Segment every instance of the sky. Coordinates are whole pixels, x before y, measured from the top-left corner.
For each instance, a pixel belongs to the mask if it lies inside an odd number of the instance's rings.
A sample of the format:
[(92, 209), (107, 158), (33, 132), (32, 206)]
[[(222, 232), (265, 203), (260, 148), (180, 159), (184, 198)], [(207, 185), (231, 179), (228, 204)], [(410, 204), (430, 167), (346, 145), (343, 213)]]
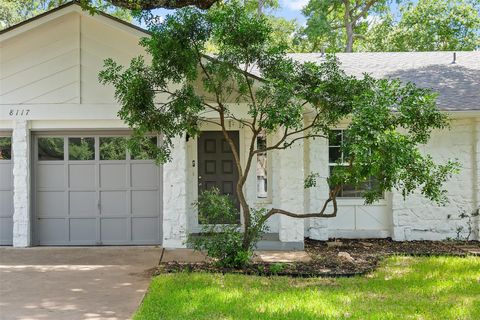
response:
[[(283, 17), (290, 20), (295, 18), (299, 24), (304, 24), (306, 20), (302, 14), (301, 9), (308, 4), (309, 0), (280, 0), (280, 9), (270, 12), (276, 16)], [(152, 12), (157, 15), (164, 16), (172, 12), (172, 10), (158, 9)], [(139, 25), (143, 27), (145, 25)]]
[[(302, 8), (308, 4), (309, 0), (279, 0), (280, 8), (274, 11), (268, 12), (276, 16), (285, 18), (289, 20), (295, 19), (300, 25), (304, 25), (306, 23), (306, 19), (301, 12)], [(164, 16), (173, 11), (172, 10), (159, 9), (152, 11), (158, 15)], [(398, 9), (398, 5), (397, 7), (396, 1), (391, 1), (390, 6), (393, 13), (395, 13)], [(411, 1), (415, 4), (416, 0)], [(139, 25), (143, 27), (143, 25)]]

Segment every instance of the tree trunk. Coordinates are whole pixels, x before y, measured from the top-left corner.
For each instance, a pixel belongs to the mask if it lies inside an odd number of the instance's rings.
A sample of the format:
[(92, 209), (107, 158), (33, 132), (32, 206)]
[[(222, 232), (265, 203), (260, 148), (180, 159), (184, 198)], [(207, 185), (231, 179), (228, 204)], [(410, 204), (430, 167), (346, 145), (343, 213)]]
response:
[(353, 50), (354, 36), (353, 29), (352, 25), (350, 23), (346, 25), (346, 34), (347, 38), (346, 43), (345, 52), (349, 53), (354, 51)]
[(353, 24), (350, 14), (351, 14), (350, 4), (350, 0), (343, 0), (344, 5), (345, 7), (345, 11), (343, 19), (344, 24), (347, 38), (346, 41), (345, 52), (352, 52), (353, 50), (353, 43), (354, 39)]

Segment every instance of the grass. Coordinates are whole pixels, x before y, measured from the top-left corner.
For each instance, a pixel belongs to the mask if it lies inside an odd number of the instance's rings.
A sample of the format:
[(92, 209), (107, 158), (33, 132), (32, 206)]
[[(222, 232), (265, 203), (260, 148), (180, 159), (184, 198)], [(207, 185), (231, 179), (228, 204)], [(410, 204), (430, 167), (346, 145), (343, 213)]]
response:
[(298, 279), (283, 277), (272, 277), (268, 278), (251, 276), (196, 273), (167, 274), (154, 277), (148, 293), (134, 317), (135, 320), (146, 319), (206, 319), (210, 320), (223, 319), (364, 319), (480, 319), (480, 258), (472, 257), (465, 258), (453, 257), (409, 257), (395, 256), (387, 259), (376, 272), (362, 277), (346, 278), (324, 278)]

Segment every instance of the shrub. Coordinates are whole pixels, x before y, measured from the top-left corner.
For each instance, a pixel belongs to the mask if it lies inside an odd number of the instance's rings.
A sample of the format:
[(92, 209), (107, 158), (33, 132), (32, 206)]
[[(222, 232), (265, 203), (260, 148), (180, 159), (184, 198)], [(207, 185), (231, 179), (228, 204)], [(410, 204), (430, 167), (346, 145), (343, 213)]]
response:
[(251, 209), (252, 227), (249, 232), (249, 236), (252, 241), (248, 248), (243, 248), (243, 236), (242, 227), (239, 219), (240, 215), (230, 196), (226, 195), (221, 195), (218, 189), (214, 188), (202, 192), (199, 196), (198, 201), (193, 204), (198, 208), (199, 216), (199, 222), (202, 224), (201, 235), (188, 235), (187, 242), (193, 249), (206, 252), (207, 256), (213, 258), (218, 266), (228, 268), (241, 268), (248, 264), (252, 258), (254, 246), (263, 233), (267, 231), (267, 227), (260, 223), (260, 217), (266, 212), (263, 209), (259, 210)]

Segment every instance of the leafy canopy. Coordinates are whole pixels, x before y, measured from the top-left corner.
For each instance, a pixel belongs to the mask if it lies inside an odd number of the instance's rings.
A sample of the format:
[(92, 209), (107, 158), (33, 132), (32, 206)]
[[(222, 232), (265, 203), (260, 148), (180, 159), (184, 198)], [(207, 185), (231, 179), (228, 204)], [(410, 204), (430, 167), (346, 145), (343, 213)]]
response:
[[(273, 38), (273, 30), (267, 18), (245, 10), (239, 3), (217, 5), (206, 11), (190, 8), (184, 8), (165, 18), (164, 22), (150, 25), (151, 37), (142, 39), (141, 43), (152, 58), (148, 64), (142, 57), (134, 58), (127, 69), (108, 58), (100, 75), (101, 82), (115, 85), (115, 96), (122, 106), (119, 115), (134, 129), (138, 138), (149, 132), (161, 133), (164, 142), (156, 151), (158, 162), (169, 161), (174, 137), (195, 136), (201, 131), (199, 125), (206, 122), (217, 123), (227, 136), (225, 123), (228, 119), (240, 122), (253, 136), (250, 148), (240, 152), (247, 152), (247, 164), (242, 167), (235, 149), (240, 186), (237, 190), (244, 214), (248, 214), (249, 207), (242, 201), (244, 184), (253, 158), (260, 151), (255, 149), (255, 139), (262, 130), (275, 137), (266, 151), (285, 149), (300, 139), (327, 138), (340, 121), (348, 119), (350, 123), (346, 130), (347, 142), (345, 146), (347, 165), (338, 167), (328, 180), (331, 190), (328, 201), (334, 200), (339, 188), (345, 184), (360, 184), (374, 176), (379, 183), (365, 195), (367, 202), (375, 201), (385, 192), (397, 188), (406, 196), (418, 188), (427, 197), (440, 203), (446, 201), (446, 193), (441, 184), (457, 169), (456, 161), (437, 166), (431, 157), (420, 152), (419, 146), (429, 141), (432, 130), (447, 128), (447, 117), (436, 109), (436, 93), (396, 80), (380, 80), (367, 76), (359, 79), (346, 75), (336, 59), (332, 57), (320, 64), (296, 62), (286, 55), (286, 46)], [(205, 55), (207, 43), (213, 43), (218, 51), (214, 58)], [(248, 73), (255, 68), (260, 71), (263, 79), (258, 79)], [(239, 108), (246, 109), (248, 116), (240, 117)], [(285, 212), (274, 209), (266, 217)], [(249, 220), (244, 216), (248, 230)]]
[(480, 0), (421, 0), (416, 3), (408, 2), (400, 7), (400, 18), (390, 14), (383, 15), (380, 21), (372, 25), (368, 32), (364, 46), (368, 51), (437, 51), (460, 50), (474, 50), (480, 47)]

